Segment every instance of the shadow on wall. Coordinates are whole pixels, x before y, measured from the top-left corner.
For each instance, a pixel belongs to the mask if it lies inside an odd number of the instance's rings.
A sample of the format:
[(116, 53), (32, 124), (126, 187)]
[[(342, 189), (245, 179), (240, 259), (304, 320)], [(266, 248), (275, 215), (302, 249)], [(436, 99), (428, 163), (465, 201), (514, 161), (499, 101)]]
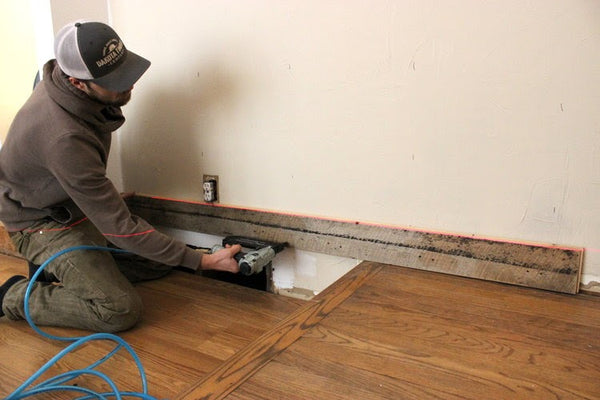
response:
[(188, 198), (201, 198), (202, 187), (202, 174), (207, 172), (211, 158), (210, 153), (218, 143), (219, 130), (216, 122), (232, 113), (239, 85), (234, 76), (216, 64), (206, 65), (193, 72), (193, 76), (175, 72), (169, 75), (172, 84), (161, 86), (154, 84), (149, 91), (134, 93), (129, 110), (125, 109), (127, 124), (122, 128), (121, 139), (121, 150), (123, 182), (125, 190), (149, 194)]

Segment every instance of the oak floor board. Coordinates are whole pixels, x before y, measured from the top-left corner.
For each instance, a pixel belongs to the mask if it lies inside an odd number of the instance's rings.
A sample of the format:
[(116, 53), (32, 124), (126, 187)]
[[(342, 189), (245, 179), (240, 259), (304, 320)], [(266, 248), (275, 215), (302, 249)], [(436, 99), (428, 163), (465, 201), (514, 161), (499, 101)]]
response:
[[(495, 383), (477, 376), (470, 376), (466, 373), (460, 374), (443, 368), (433, 369), (428, 365), (420, 365), (416, 360), (396, 358), (386, 361), (386, 367), (393, 370), (388, 373), (381, 373), (381, 365), (373, 364), (369, 366), (369, 360), (357, 357), (345, 348), (344, 363), (335, 358), (330, 358), (328, 352), (317, 356), (314, 352), (310, 358), (295, 348), (284, 354), (265, 367), (261, 372), (247, 382), (226, 398), (227, 400), (260, 399), (357, 399), (486, 399), (491, 390), (506, 397), (492, 397), (510, 399), (513, 392), (503, 388), (498, 389)], [(464, 393), (465, 387), (469, 387), (469, 393)], [(332, 347), (331, 351), (341, 350)], [(422, 376), (427, 376), (427, 381)]]
[[(434, 370), (439, 366), (443, 366), (445, 371), (453, 371), (457, 374), (466, 374), (467, 369), (477, 371), (475, 375), (495, 376), (499, 383), (510, 377), (512, 382), (524, 381), (537, 382), (551, 381), (554, 386), (574, 391), (581, 390), (593, 393), (598, 387), (597, 381), (600, 361), (596, 355), (568, 350), (539, 340), (532, 340), (518, 333), (485, 331), (476, 332), (472, 329), (459, 329), (455, 326), (425, 326), (414, 322), (399, 329), (393, 321), (386, 325), (380, 323), (371, 327), (368, 320), (364, 319), (360, 327), (356, 329), (356, 321), (353, 317), (350, 323), (331, 318), (303, 337), (308, 341), (304, 349), (322, 356), (331, 350), (331, 356), (352, 352), (357, 357), (376, 364), (379, 358), (390, 360), (398, 359), (421, 363)], [(336, 360), (348, 364), (347, 358)], [(372, 329), (366, 334), (367, 327)]]
[(483, 358), (490, 359), (494, 357), (508, 360), (521, 366), (527, 366), (536, 360), (540, 361), (544, 360), (566, 370), (589, 370), (592, 377), (596, 377), (596, 371), (600, 370), (600, 356), (594, 357), (595, 350), (600, 346), (591, 343), (598, 339), (590, 336), (593, 330), (581, 328), (582, 336), (587, 335), (579, 349), (572, 346), (564, 346), (554, 338), (546, 339), (542, 333), (534, 337), (515, 329), (511, 330), (473, 325), (469, 325), (447, 319), (432, 318), (428, 315), (422, 315), (416, 312), (396, 311), (389, 310), (383, 311), (375, 307), (370, 307), (368, 313), (356, 311), (349, 304), (348, 307), (341, 307), (315, 330), (340, 331), (347, 335), (359, 335), (384, 344), (393, 345), (399, 334), (405, 341), (399, 344), (400, 347), (413, 348), (440, 349), (450, 357), (458, 359), (479, 354)]
[[(371, 286), (372, 282), (368, 283), (346, 303), (357, 304), (358, 309), (368, 304), (384, 309), (398, 305), (402, 310), (419, 312), (440, 320), (455, 320), (469, 326), (514, 330), (519, 329), (533, 337), (542, 335), (545, 340), (555, 339), (556, 343), (586, 350), (590, 346), (595, 347), (600, 346), (600, 335), (588, 335), (590, 328), (597, 328), (600, 333), (600, 296), (580, 295), (575, 296), (522, 288), (493, 283), (476, 281), (466, 278), (445, 276), (446, 283), (453, 282), (454, 291), (450, 285), (447, 289), (437, 290), (437, 274), (404, 269), (401, 275), (395, 278), (390, 274), (391, 269), (383, 269), (382, 274), (383, 278), (377, 285)], [(471, 284), (487, 286), (487, 290), (472, 291)], [(407, 280), (405, 278), (422, 276), (426, 279)], [(526, 292), (532, 292), (529, 297)]]
[(401, 276), (423, 276), (428, 279), (411, 281), (411, 285), (404, 285), (401, 278), (395, 278), (395, 271), (391, 268), (385, 268), (381, 274), (390, 278), (380, 282), (381, 289), (387, 288), (394, 293), (401, 291), (410, 295), (426, 297), (449, 296), (455, 301), (467, 304), (480, 305), (491, 310), (497, 310), (501, 312), (514, 310), (542, 317), (548, 315), (557, 320), (559, 319), (569, 323), (581, 323), (600, 327), (600, 296), (586, 295), (570, 295), (497, 283), (490, 286), (489, 282), (474, 279), (435, 273), (426, 273), (420, 275), (420, 271), (404, 268)]

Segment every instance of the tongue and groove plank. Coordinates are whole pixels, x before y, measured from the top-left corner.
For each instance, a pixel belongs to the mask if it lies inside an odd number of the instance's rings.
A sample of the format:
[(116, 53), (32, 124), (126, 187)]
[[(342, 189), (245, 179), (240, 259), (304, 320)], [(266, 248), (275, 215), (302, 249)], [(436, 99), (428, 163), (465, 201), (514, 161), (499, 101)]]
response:
[(234, 235), (250, 237), (277, 242), (286, 242), (298, 249), (443, 273), (559, 292), (574, 294), (578, 292), (583, 259), (583, 249), (550, 245), (521, 243), (384, 226), (369, 224), (295, 215), (137, 195), (133, 195), (126, 200), (132, 212), (156, 225), (223, 236)]

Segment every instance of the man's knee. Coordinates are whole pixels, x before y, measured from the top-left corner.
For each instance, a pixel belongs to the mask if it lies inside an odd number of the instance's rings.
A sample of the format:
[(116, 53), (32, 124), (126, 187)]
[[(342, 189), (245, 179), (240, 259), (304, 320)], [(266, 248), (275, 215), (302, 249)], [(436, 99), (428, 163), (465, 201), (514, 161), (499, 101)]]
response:
[(132, 291), (112, 300), (102, 308), (99, 324), (101, 325), (99, 330), (105, 332), (117, 332), (127, 330), (136, 325), (141, 319), (143, 311), (143, 307), (142, 300), (136, 292)]

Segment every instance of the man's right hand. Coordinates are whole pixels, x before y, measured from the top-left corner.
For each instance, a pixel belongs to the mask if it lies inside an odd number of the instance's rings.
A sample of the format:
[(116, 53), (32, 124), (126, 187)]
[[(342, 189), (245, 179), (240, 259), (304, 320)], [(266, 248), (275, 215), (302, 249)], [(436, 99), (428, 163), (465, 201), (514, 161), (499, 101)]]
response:
[(227, 245), (227, 247), (215, 252), (211, 254), (204, 254), (201, 260), (200, 269), (205, 270), (212, 270), (225, 271), (235, 273), (239, 272), (239, 266), (237, 261), (233, 257), (242, 249), (240, 245), (237, 244), (232, 246)]

